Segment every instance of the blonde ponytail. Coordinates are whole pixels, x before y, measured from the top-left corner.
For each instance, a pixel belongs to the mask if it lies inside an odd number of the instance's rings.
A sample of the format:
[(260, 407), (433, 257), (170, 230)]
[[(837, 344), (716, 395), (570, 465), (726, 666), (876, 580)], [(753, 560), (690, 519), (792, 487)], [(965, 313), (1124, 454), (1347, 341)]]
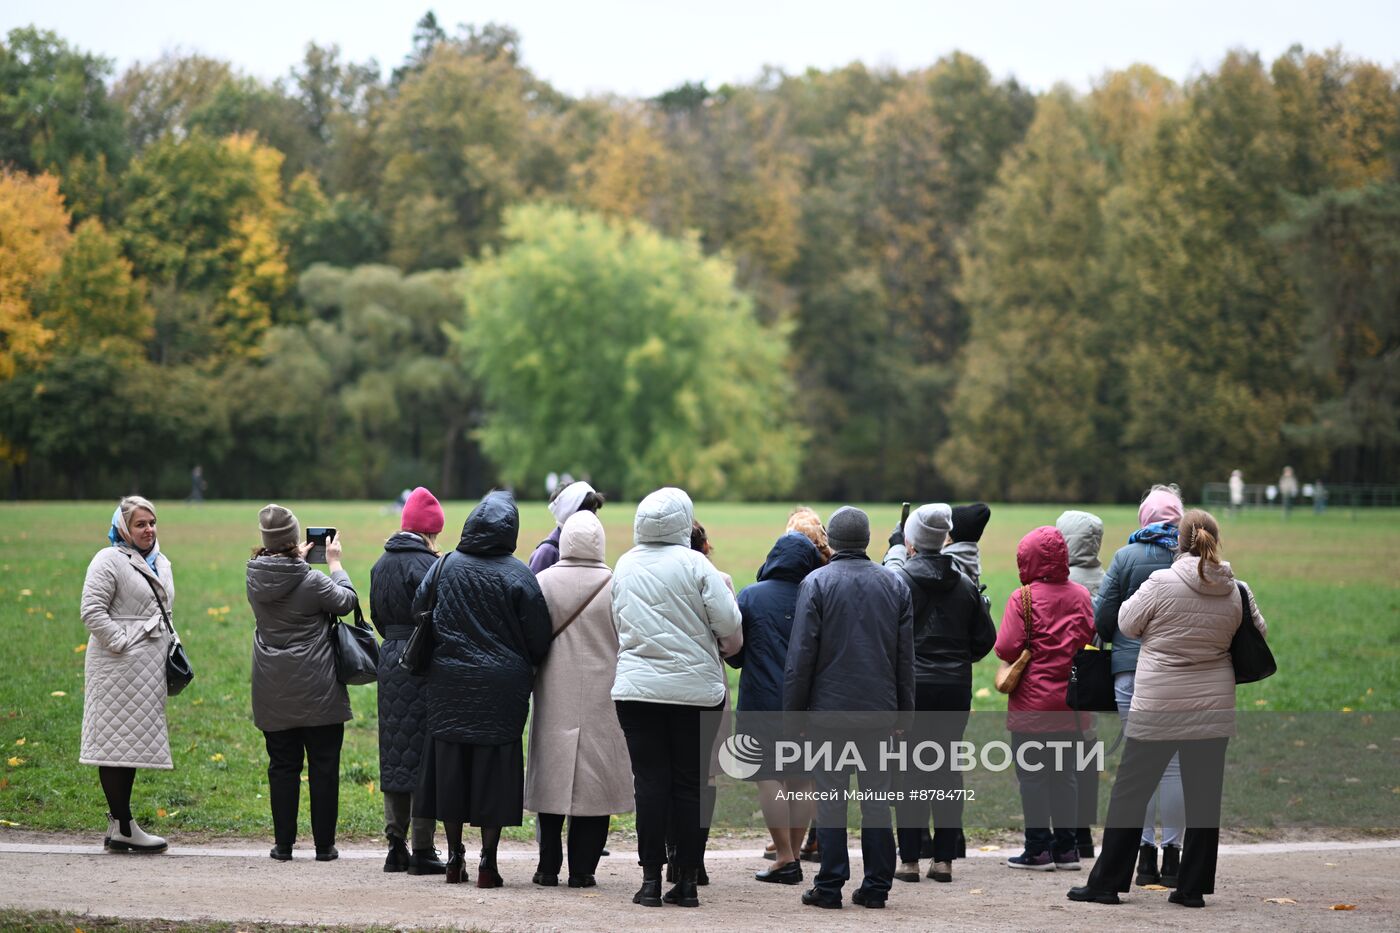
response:
[(1191, 509), (1184, 513), (1179, 530), (1178, 545), (1180, 553), (1193, 555), (1199, 557), (1198, 574), (1201, 580), (1205, 580), (1205, 571), (1207, 563), (1217, 565), (1221, 563), (1220, 529), (1212, 514), (1200, 509)]

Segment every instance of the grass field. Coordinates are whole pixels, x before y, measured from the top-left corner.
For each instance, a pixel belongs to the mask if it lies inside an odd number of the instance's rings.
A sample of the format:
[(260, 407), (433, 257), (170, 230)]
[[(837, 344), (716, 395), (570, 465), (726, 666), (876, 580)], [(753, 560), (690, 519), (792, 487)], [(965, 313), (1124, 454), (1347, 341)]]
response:
[[(1276, 513), (1250, 513), (1226, 520), (1223, 533), (1226, 556), (1257, 595), (1281, 669), (1278, 676), (1238, 690), (1241, 709), (1383, 713), (1400, 709), (1400, 533), (1395, 512), (1333, 512), (1320, 516), (1298, 511), (1286, 521)], [(175, 567), (175, 621), (197, 670), (195, 683), (169, 705), (175, 771), (142, 773), (134, 800), (137, 818), (157, 832), (269, 836), (263, 739), (250, 721), (249, 682), (252, 624), (244, 593), (244, 562), (257, 539), (257, 503), (160, 504), (160, 545)], [(26, 828), (97, 832), (105, 809), (93, 769), (77, 765), (82, 706), (84, 629), (77, 612), (86, 563), (105, 540), (111, 503), (48, 503), (0, 506), (0, 626), (6, 634), (4, 679), (0, 679), (0, 742), (6, 750), (0, 780), (0, 819)], [(348, 726), (342, 766), (341, 828), (346, 835), (376, 835), (382, 830), (382, 799), (378, 793), (375, 687), (350, 687), (356, 717)], [(787, 517), (787, 505), (701, 504), (696, 511), (715, 544), (714, 561), (742, 586), (749, 583)], [(386, 507), (370, 503), (292, 502), (304, 524), (336, 525), (345, 539), (347, 571), (367, 601), (369, 569), (398, 520)], [(1035, 525), (1053, 523), (1061, 508), (1052, 506), (997, 506), (983, 541), (984, 576), (996, 617), (1016, 584), (1014, 549), (1020, 536)], [(631, 507), (614, 503), (603, 510), (611, 563), (631, 544)], [(1104, 564), (1135, 526), (1135, 509), (1095, 508), (1107, 523)], [(552, 527), (543, 504), (526, 504), (518, 554), (524, 558)], [(977, 710), (1004, 709), (1004, 698), (989, 690), (996, 663), (989, 658), (974, 671)], [(895, 506), (870, 507), (879, 552), (898, 511)], [(471, 504), (450, 502), (444, 543), (451, 544)]]

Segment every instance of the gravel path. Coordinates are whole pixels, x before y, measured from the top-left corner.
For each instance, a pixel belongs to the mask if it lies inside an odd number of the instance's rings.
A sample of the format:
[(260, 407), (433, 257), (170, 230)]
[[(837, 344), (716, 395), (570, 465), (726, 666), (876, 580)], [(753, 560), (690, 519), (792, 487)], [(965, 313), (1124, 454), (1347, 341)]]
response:
[[(891, 928), (922, 931), (935, 925), (960, 930), (1117, 930), (1163, 924), (1177, 930), (1391, 930), (1400, 927), (1400, 841), (1239, 844), (1222, 846), (1217, 893), (1199, 912), (1167, 904), (1166, 893), (1135, 889), (1121, 907), (1073, 904), (1063, 893), (1087, 874), (1010, 871), (1001, 861), (1015, 849), (976, 853), (956, 866), (953, 884), (896, 884), (887, 909), (874, 915), (849, 903), (842, 911), (823, 911), (799, 905), (800, 888), (754, 883), (751, 872), (762, 866), (754, 846), (710, 851), (707, 862), (712, 884), (701, 890), (701, 909), (642, 909), (629, 903), (639, 879), (634, 853), (617, 850), (600, 865), (596, 889), (539, 888), (528, 883), (535, 863), (531, 846), (504, 844), (500, 859), (505, 888), (479, 892), (473, 885), (445, 886), (441, 879), (382, 873), (382, 850), (347, 846), (336, 863), (317, 863), (301, 848), (291, 863), (277, 863), (246, 840), (173, 847), (166, 856), (107, 855), (89, 839), (9, 832), (0, 835), (0, 905), (33, 910), (60, 910), (119, 917), (339, 924), (372, 924), (500, 930), (694, 931), (697, 927), (742, 930)], [(1355, 905), (1352, 911), (1331, 911), (1333, 904)], [(1296, 903), (1270, 903), (1269, 898), (1288, 898)]]

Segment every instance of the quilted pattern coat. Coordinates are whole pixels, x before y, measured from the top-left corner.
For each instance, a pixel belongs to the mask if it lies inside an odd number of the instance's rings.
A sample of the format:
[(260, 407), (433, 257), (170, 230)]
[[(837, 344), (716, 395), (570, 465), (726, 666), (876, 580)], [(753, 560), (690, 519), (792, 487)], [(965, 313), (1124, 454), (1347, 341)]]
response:
[(562, 558), (537, 576), (556, 632), (578, 612), (572, 623), (555, 637), (548, 657), (536, 677), (525, 788), (525, 807), (533, 812), (585, 816), (601, 816), (630, 811), (634, 805), (629, 752), (609, 694), (617, 663), (617, 638), (611, 619), (610, 585), (612, 574), (605, 562), (604, 527), (593, 513), (580, 511), (566, 521), (560, 543)]
[(91, 634), (85, 654), (85, 691), (80, 762), (89, 765), (166, 769), (173, 768), (167, 733), (165, 661), (170, 638), (148, 580), (156, 583), (169, 613), (175, 598), (170, 562), (160, 554), (155, 574), (139, 554), (127, 548), (109, 547), (97, 553), (88, 566), (81, 601), (80, 617)]
[(417, 784), (419, 762), (426, 732), (426, 679), (411, 674), (398, 665), (408, 638), (401, 633), (413, 626), (412, 603), (419, 586), (438, 558), (420, 536), (410, 532), (399, 532), (385, 543), (385, 552), (371, 569), (370, 596), (372, 621), (383, 639), (380, 649), (378, 696), (380, 785), (387, 792), (412, 793)]
[[(525, 564), (513, 556), (518, 541), (519, 517), (512, 495), (499, 491), (488, 494), (467, 517), (457, 549), (443, 563), (433, 618), (434, 649), (428, 675), (427, 702), (428, 729), (436, 739), (473, 745), (502, 745), (520, 740), (527, 716), (535, 666), (543, 662), (549, 650), (552, 630), (549, 611), (536, 579)], [(428, 587), (420, 586), (414, 605), (426, 605)]]
[(256, 620), (252, 668), (252, 707), (255, 726), (265, 732), (346, 722), (352, 716), (346, 686), (338, 682), (326, 614), (341, 616), (350, 613), (358, 600), (349, 578), (342, 570), (329, 576), (298, 558), (261, 556), (247, 562), (246, 592)]
[(719, 640), (742, 634), (740, 612), (729, 584), (709, 560), (689, 546), (694, 508), (686, 492), (671, 486), (651, 493), (639, 504), (634, 523), (634, 546), (618, 560), (612, 587), (612, 614), (619, 641), (617, 673), (610, 696), (615, 700), (714, 707), (727, 699)]
[[(1201, 565), (1199, 557), (1188, 555), (1177, 558), (1170, 568), (1154, 572), (1122, 607), (1119, 624), (1124, 634), (1141, 639), (1134, 692), (1126, 729), (1129, 738), (1146, 740), (1219, 738), (1235, 735), (1235, 676), (1229, 652), (1231, 641), (1244, 616), (1239, 590), (1229, 563)], [(1267, 627), (1251, 592), (1250, 619), (1261, 634), (1267, 634)]]

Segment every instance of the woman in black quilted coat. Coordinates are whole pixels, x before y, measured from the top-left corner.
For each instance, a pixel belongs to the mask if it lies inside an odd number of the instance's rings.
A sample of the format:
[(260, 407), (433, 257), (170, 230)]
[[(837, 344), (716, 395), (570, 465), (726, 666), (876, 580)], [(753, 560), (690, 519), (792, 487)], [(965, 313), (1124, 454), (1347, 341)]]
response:
[(461, 831), (467, 822), (480, 827), (483, 842), (477, 880), (479, 889), (502, 885), (495, 858), (502, 826), (522, 823), (524, 762), (522, 738), (536, 669), (549, 652), (552, 625), (548, 607), (533, 574), (515, 556), (520, 518), (512, 495), (498, 490), (487, 495), (467, 517), (459, 544), (423, 582), (415, 599), (415, 610), (433, 604), (433, 647), (427, 687), (427, 725), (431, 736), (425, 743), (413, 816), (443, 821), (448, 843), (447, 883), (467, 881)]
[[(446, 867), (433, 848), (434, 820), (410, 818), (412, 793), (418, 784), (420, 758), (426, 733), (426, 679), (411, 674), (398, 664), (413, 628), (412, 603), (419, 586), (437, 559), (436, 542), (445, 520), (441, 505), (429, 490), (419, 486), (407, 498), (401, 516), (401, 530), (385, 541), (384, 552), (371, 570), (370, 592), (372, 620), (384, 640), (380, 650), (378, 699), (380, 786), (384, 799), (385, 833), (390, 845), (383, 871), (421, 875), (444, 874)], [(412, 832), (412, 854), (407, 843), (410, 824)]]

